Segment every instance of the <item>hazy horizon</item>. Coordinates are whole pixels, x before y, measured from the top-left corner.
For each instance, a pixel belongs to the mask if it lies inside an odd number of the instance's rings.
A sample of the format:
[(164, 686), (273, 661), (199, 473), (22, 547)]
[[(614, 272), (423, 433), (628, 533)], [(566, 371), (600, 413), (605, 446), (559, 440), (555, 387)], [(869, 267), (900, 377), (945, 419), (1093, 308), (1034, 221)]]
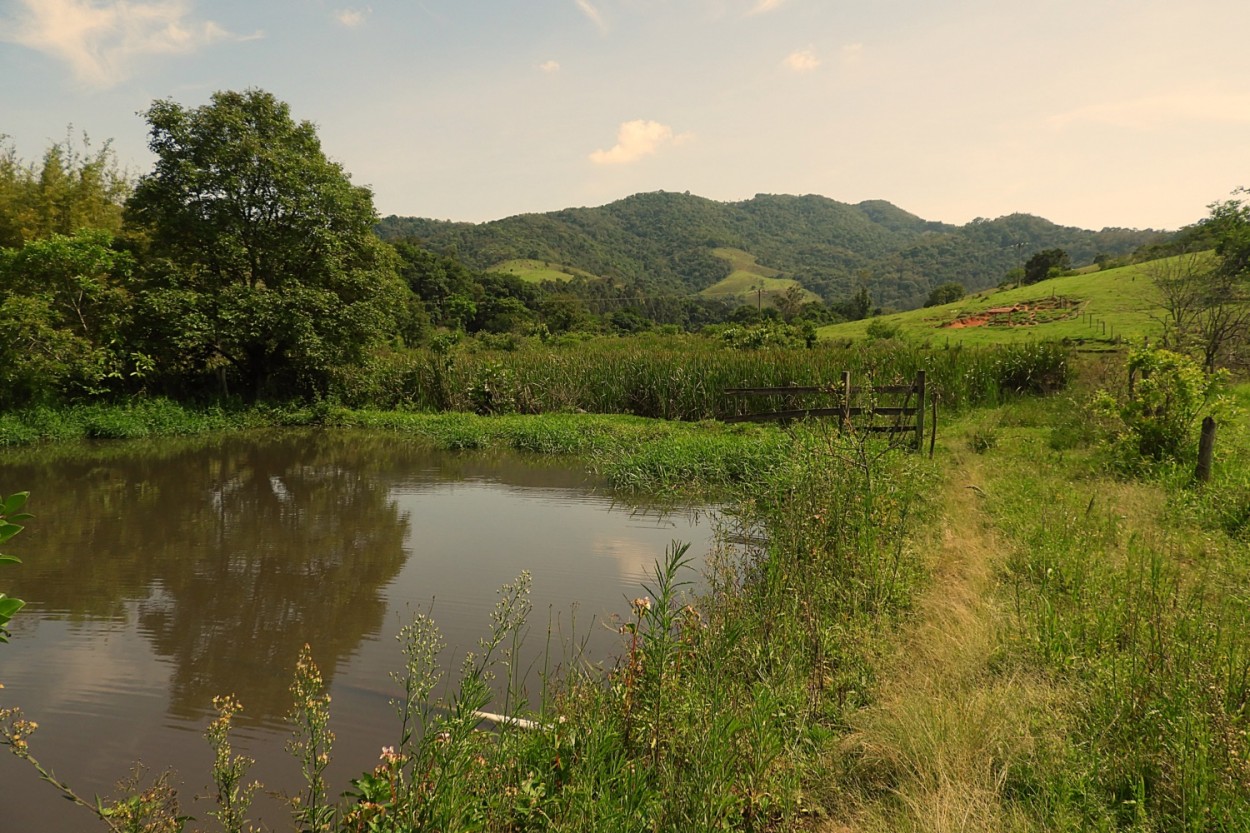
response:
[(473, 222), (608, 203), (643, 191), (689, 192), (721, 202), (740, 202), (758, 194), (816, 194), (850, 204), (879, 198), (928, 220), (960, 225), (976, 218), (1030, 213), (1064, 226), (1173, 229), (1196, 221), (1250, 176), (1250, 76), (1242, 58), (1242, 33), (1250, 29), (1250, 5), (1232, 0), (1057, 2), (1013, 8), (982, 0), (890, 0), (853, 7), (816, 0), (614, 0), (351, 2), (324, 0), (124, 0), (0, 0), (0, 74), (18, 81), (0, 88), (0, 128), (32, 162), (71, 125), (100, 141), (110, 138), (122, 164), (142, 174), (151, 164), (142, 112), (158, 97), (198, 107), (216, 90), (261, 87), (290, 103), (294, 117), (317, 123), (326, 153), (374, 191), (378, 213)]

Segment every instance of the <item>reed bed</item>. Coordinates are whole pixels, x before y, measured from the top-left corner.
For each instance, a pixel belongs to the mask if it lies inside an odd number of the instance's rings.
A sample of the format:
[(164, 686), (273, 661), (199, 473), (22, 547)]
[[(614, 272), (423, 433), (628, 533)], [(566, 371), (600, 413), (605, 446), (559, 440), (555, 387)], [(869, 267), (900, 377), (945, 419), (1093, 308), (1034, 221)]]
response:
[(1069, 352), (1058, 344), (1036, 343), (1007, 347), (927, 351), (902, 343), (739, 350), (707, 338), (688, 336), (626, 338), (600, 338), (574, 345), (548, 345), (529, 339), (514, 350), (486, 349), (474, 343), (445, 350), (414, 350), (377, 354), (364, 369), (338, 377), (324, 399), (314, 403), (243, 403), (231, 400), (205, 405), (183, 404), (159, 397), (32, 408), (0, 414), (0, 447), (79, 439), (136, 439), (280, 425), (334, 423), (347, 408), (375, 412), (450, 412), (485, 415), (586, 413), (626, 415), (695, 422), (788, 408), (829, 407), (828, 396), (730, 397), (724, 391), (739, 387), (838, 386), (843, 371), (851, 371), (855, 385), (887, 385), (911, 382), (919, 370), (928, 372), (928, 385), (944, 412), (995, 404), (1013, 396), (1055, 390), (1067, 384)]
[[(1060, 345), (1040, 342), (1004, 347), (927, 350), (899, 342), (867, 342), (849, 346), (821, 343), (812, 348), (738, 349), (697, 335), (641, 338), (599, 338), (573, 345), (547, 345), (533, 340), (511, 350), (489, 350), (463, 345), (447, 350), (414, 350), (377, 355), (365, 370), (336, 379), (332, 394), (347, 406), (501, 413), (583, 412), (628, 414), (673, 420), (698, 421), (778, 408), (783, 402), (769, 398), (745, 400), (726, 397), (727, 388), (837, 385), (844, 370), (852, 373), (856, 384), (886, 385), (910, 382), (920, 370), (927, 371), (930, 388), (939, 393), (944, 407), (959, 409), (996, 403), (1013, 394), (1043, 392), (1063, 387), (1068, 377), (1068, 350)], [(824, 405), (829, 401), (808, 397), (785, 397), (786, 406)]]

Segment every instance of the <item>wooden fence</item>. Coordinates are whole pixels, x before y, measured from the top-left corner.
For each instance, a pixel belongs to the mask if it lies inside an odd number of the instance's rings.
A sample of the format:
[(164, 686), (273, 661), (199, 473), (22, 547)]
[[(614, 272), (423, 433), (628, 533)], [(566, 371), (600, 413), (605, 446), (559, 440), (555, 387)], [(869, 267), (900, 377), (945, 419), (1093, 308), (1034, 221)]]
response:
[[(836, 418), (841, 427), (859, 431), (900, 435), (914, 434), (914, 447), (922, 448), (925, 428), (926, 372), (920, 370), (911, 384), (871, 386), (852, 386), (850, 372), (842, 372), (840, 384), (830, 385), (727, 389), (724, 394), (735, 397), (780, 397), (792, 403), (802, 397), (822, 396), (833, 398), (833, 405), (826, 407), (788, 407), (774, 411), (742, 414), (724, 418), (724, 422), (784, 422), (813, 418)], [(901, 402), (891, 405), (879, 403), (879, 397), (901, 397)], [(936, 403), (932, 426), (936, 428)], [(855, 404), (859, 400), (867, 399), (867, 404)]]

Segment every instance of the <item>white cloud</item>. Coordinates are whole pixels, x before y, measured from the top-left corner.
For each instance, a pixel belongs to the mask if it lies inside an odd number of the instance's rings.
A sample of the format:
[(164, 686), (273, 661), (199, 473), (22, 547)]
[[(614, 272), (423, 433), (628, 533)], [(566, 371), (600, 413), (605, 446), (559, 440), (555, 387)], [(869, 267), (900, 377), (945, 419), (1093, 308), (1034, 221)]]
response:
[(812, 49), (807, 49), (791, 53), (785, 60), (785, 65), (795, 72), (804, 73), (812, 71), (819, 67), (821, 62)]
[(618, 131), (617, 144), (609, 150), (597, 150), (589, 155), (590, 161), (602, 165), (626, 164), (656, 152), (664, 145), (684, 143), (693, 137), (689, 133), (675, 134), (670, 126), (647, 120), (633, 120), (621, 124)]
[(585, 16), (592, 21), (601, 33), (606, 33), (608, 28), (605, 20), (599, 10), (588, 0), (575, 0), (575, 3)]
[(102, 3), (91, 0), (18, 0), (25, 12), (15, 20), (7, 21), (0, 39), (30, 48), (67, 62), (78, 80), (94, 87), (110, 87), (130, 76), (134, 58), (144, 55), (167, 54), (186, 54), (217, 41), (254, 39), (260, 34), (239, 38), (212, 21), (192, 21), (187, 0), (150, 0), (146, 2), (115, 1)]
[(1213, 123), (1250, 124), (1250, 95), (1217, 91), (1184, 90), (1123, 101), (1107, 102), (1084, 106), (1050, 117), (1047, 121), (1052, 128), (1063, 129), (1073, 125), (1092, 123), (1139, 130), (1152, 130), (1171, 123)]
[(750, 16), (766, 13), (773, 11), (781, 6), (785, 0), (757, 0), (756, 5), (747, 13)]
[(349, 8), (338, 10), (334, 13), (335, 19), (342, 25), (348, 28), (355, 28), (362, 24), (364, 21), (372, 12), (371, 8), (367, 7), (363, 9)]
[(556, 73), (561, 69), (560, 64), (554, 60), (550, 60), (538, 65), (538, 68), (545, 73)]

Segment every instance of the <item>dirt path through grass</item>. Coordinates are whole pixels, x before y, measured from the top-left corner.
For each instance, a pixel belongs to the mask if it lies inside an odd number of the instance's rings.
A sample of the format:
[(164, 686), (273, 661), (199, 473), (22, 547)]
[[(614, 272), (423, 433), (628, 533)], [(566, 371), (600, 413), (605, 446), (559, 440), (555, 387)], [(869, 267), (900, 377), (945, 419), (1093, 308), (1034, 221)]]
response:
[(891, 831), (1000, 831), (1026, 828), (1024, 820), (1005, 810), (1000, 798), (1009, 761), (1031, 748), (1028, 714), (1045, 694), (1037, 685), (995, 673), (991, 668), (999, 642), (999, 612), (993, 601), (996, 571), (1003, 548), (980, 505), (983, 498), (983, 459), (954, 449), (946, 472), (941, 519), (929, 540), (920, 543), (931, 551), (932, 584), (919, 600), (914, 620), (903, 632), (880, 671), (881, 686), (875, 704), (856, 715), (843, 749), (850, 799), (845, 817), (825, 824), (824, 833)]

